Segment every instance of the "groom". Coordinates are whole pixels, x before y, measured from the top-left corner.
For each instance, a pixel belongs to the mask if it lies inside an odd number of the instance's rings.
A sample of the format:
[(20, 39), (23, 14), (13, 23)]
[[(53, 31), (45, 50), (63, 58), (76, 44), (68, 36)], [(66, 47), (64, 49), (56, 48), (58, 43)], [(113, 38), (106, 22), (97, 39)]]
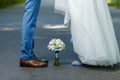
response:
[(47, 67), (48, 63), (48, 61), (43, 59), (39, 60), (35, 55), (33, 51), (34, 44), (34, 40), (33, 37), (36, 24), (37, 16), (38, 16), (39, 8), (41, 1), (42, 0), (25, 0), (25, 8), (23, 20), (22, 25), (22, 34), (21, 49), (21, 54), (20, 63), (20, 67)]

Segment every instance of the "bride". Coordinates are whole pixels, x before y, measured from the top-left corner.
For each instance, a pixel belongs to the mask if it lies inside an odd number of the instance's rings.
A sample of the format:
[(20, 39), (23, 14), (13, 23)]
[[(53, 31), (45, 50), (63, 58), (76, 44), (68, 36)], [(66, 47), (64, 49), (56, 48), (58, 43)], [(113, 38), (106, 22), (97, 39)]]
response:
[[(111, 65), (112, 66), (120, 61), (120, 55), (118, 46), (114, 30), (112, 20), (110, 15), (109, 8), (108, 8), (106, 0), (64, 0), (66, 5), (64, 6), (65, 14), (65, 24), (70, 24), (70, 28), (72, 37), (72, 39), (74, 50), (77, 54), (79, 58), (78, 60), (72, 62), (73, 65), (78, 65), (85, 64), (97, 66), (107, 66)], [(61, 6), (55, 7), (55, 9), (60, 9), (58, 10), (63, 11), (63, 6), (59, 3), (63, 0), (56, 0), (55, 6), (59, 4)]]

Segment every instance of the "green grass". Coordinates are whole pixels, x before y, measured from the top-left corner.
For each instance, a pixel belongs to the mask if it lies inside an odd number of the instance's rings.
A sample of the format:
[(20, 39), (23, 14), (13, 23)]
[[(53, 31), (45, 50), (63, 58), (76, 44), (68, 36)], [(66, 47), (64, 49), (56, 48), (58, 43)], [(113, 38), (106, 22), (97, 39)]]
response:
[(109, 6), (120, 7), (120, 0), (114, 0), (110, 2), (109, 5)]
[(24, 2), (24, 0), (0, 0), (0, 8), (4, 8), (12, 5)]

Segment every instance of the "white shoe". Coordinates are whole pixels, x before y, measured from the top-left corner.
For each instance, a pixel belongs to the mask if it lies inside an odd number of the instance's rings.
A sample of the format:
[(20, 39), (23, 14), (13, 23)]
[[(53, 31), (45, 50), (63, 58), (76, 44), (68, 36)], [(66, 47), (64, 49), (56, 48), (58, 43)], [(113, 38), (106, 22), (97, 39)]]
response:
[(74, 66), (79, 66), (83, 65), (83, 63), (76, 60), (77, 61), (73, 61), (71, 64)]

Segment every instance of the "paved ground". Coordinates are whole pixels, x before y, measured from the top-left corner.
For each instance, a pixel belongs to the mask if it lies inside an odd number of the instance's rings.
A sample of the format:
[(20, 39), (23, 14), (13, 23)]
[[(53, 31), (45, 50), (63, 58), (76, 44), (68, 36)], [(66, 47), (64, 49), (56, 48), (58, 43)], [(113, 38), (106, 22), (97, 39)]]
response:
[[(23, 68), (19, 67), (20, 43), (21, 38), (20, 30), (23, 13), (23, 4), (19, 5), (17, 5), (9, 8), (3, 9), (0, 10), (0, 80), (120, 80), (120, 65), (116, 65), (116, 66), (112, 68), (110, 67), (105, 68), (103, 67), (93, 67), (89, 66), (75, 67), (70, 64), (76, 57), (76, 56), (73, 51), (72, 45), (70, 41), (70, 33), (69, 28), (63, 27), (62, 25), (64, 16), (58, 14), (54, 14), (53, 12), (53, 8), (51, 7), (41, 7), (40, 14), (38, 18), (37, 26), (35, 34), (35, 48), (34, 50), (36, 54), (39, 58), (47, 58), (49, 61), (50, 62), (48, 67), (46, 68)], [(59, 67), (55, 67), (53, 66), (53, 62), (54, 54), (47, 49), (47, 45), (49, 40), (50, 40), (55, 37), (61, 38), (65, 43), (66, 45), (66, 50), (62, 52), (61, 52), (60, 56), (61, 66)], [(118, 41), (120, 47), (120, 9), (112, 8), (110, 8), (115, 27), (116, 34)]]

